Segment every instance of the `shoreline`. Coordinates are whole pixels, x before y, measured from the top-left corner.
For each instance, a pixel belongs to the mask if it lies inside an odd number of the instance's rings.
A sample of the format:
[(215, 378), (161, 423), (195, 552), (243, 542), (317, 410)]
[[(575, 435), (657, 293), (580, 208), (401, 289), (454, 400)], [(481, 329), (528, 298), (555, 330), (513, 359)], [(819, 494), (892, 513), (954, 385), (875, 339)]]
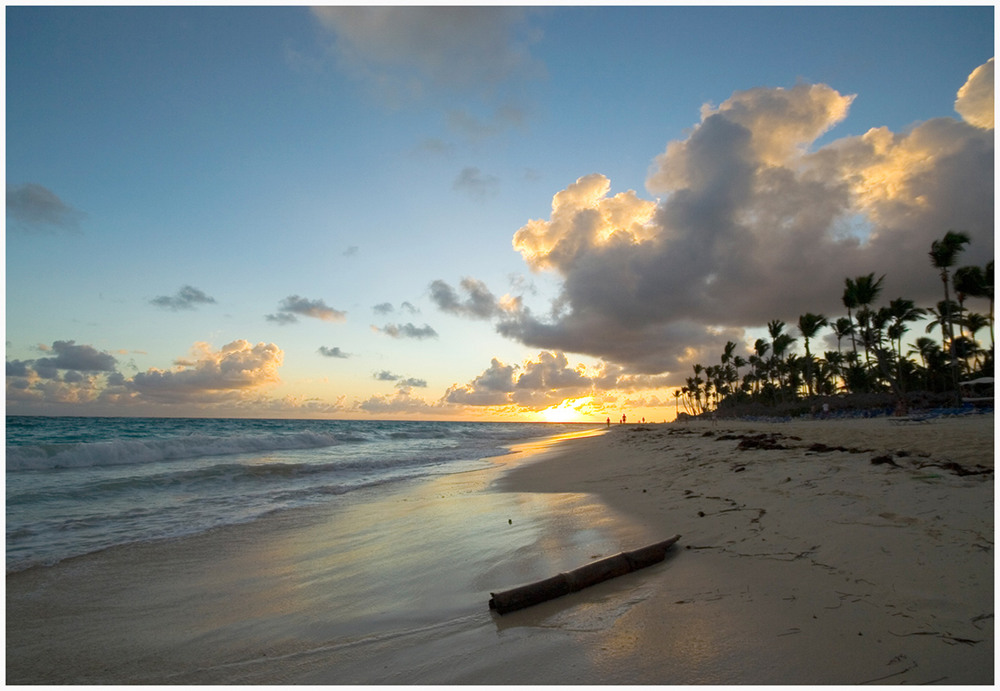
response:
[[(6, 681), (13, 684), (303, 683), (314, 674), (331, 683), (375, 683), (399, 675), (405, 682), (413, 668), (427, 663), (421, 648), (455, 636), (490, 642), (498, 631), (487, 609), (488, 591), (499, 583), (542, 577), (549, 568), (562, 569), (589, 557), (596, 545), (616, 546), (625, 523), (589, 496), (568, 494), (555, 497), (490, 492), (487, 485), (507, 468), (529, 456), (552, 455), (559, 441), (544, 439), (515, 445), (509, 455), (490, 457), (488, 468), (410, 481), (340, 497), (326, 506), (288, 510), (251, 523), (221, 527), (195, 536), (126, 545), (7, 575)], [(387, 645), (400, 671), (370, 664)], [(576, 539), (565, 517), (581, 517), (589, 527), (585, 539)], [(509, 554), (547, 554), (545, 561), (508, 559)]]
[[(357, 502), (285, 515), (252, 526), (220, 530), (208, 537), (112, 552), (7, 580), (7, 683), (472, 684), (992, 683), (993, 675), (993, 474), (959, 476), (942, 467), (917, 467), (917, 463), (993, 464), (993, 415), (974, 424), (949, 419), (911, 426), (877, 420), (758, 423), (718, 422), (616, 426), (594, 437), (518, 447), (488, 468), (420, 482)], [(502, 617), (487, 610), (488, 593), (527, 583), (680, 533), (665, 562)], [(719, 436), (776, 433), (785, 449), (738, 449), (739, 440)], [(846, 447), (868, 439), (872, 452), (809, 451), (813, 442)], [(887, 449), (898, 466), (870, 461)]]

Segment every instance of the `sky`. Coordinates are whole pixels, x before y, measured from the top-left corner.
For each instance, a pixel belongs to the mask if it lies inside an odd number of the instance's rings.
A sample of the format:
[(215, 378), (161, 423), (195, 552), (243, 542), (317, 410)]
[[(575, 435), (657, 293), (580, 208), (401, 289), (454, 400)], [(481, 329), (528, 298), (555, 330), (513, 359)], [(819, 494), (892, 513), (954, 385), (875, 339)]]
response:
[(940, 281), (927, 256), (931, 242), (953, 228), (973, 238), (958, 263), (985, 265), (994, 253), (993, 6), (983, 5), (959, 7), (608, 6), (492, 7), (6, 7), (6, 409), (8, 414), (567, 421), (670, 420), (693, 363), (715, 364), (729, 339), (744, 353), (772, 318), (794, 325), (805, 311), (843, 317), (844, 278), (884, 273), (883, 298), (905, 297), (929, 307), (942, 297)]

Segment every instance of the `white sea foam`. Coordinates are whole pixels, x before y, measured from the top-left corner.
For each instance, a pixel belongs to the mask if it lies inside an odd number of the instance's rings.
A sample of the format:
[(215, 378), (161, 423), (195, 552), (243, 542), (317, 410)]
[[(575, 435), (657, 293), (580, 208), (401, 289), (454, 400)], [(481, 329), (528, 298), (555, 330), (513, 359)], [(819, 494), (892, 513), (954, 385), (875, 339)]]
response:
[(322, 448), (344, 443), (335, 436), (307, 431), (290, 434), (274, 434), (221, 437), (217, 436), (197, 435), (159, 439), (122, 439), (84, 443), (35, 444), (19, 446), (6, 446), (6, 470), (33, 470), (140, 464), (160, 461), (272, 451)]
[(345, 493), (395, 482), (480, 467), (486, 457), (504, 453), (509, 445), (533, 437), (554, 435), (581, 427), (537, 424), (497, 423), (130, 419), (122, 418), (8, 418), (7, 423), (6, 490), (7, 571), (17, 570), (126, 543), (194, 534), (222, 525), (251, 521), (271, 512), (332, 501)]

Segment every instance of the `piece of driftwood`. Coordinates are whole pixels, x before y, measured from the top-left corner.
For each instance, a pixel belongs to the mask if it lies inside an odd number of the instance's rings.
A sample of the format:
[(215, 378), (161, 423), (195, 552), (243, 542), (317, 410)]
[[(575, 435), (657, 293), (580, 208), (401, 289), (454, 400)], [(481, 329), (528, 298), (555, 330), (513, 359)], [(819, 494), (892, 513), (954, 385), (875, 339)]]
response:
[(665, 558), (667, 550), (680, 539), (680, 535), (676, 535), (668, 539), (630, 552), (623, 552), (537, 582), (497, 593), (491, 593), (489, 607), (502, 614), (524, 608), (580, 590), (596, 584), (660, 562)]

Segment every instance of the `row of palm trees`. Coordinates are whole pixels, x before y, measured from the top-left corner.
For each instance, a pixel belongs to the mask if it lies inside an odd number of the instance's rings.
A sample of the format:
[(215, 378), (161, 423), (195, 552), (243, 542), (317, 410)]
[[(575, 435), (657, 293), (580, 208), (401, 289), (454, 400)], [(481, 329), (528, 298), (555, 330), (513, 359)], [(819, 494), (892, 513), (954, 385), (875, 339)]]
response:
[[(984, 267), (966, 266), (952, 270), (970, 238), (965, 232), (949, 230), (942, 239), (933, 241), (929, 256), (933, 267), (938, 270), (943, 286), (944, 299), (926, 310), (902, 296), (876, 308), (885, 277), (872, 274), (846, 279), (842, 300), (848, 316), (831, 320), (821, 314), (805, 313), (798, 318), (797, 329), (803, 340), (804, 354), (791, 350), (797, 339), (786, 331), (786, 323), (777, 319), (766, 324), (770, 339), (758, 338), (746, 356), (737, 352), (738, 344), (728, 341), (717, 365), (695, 364), (685, 386), (675, 391), (675, 405), (694, 416), (715, 408), (747, 403), (780, 404), (822, 394), (891, 392), (902, 402), (908, 391), (951, 392), (958, 396), (959, 379), (993, 373), (994, 336), (993, 317), (993, 260)], [(831, 328), (838, 347), (816, 358), (811, 348), (824, 328)], [(940, 342), (929, 336), (917, 337), (904, 353), (904, 336), (915, 322), (927, 320), (925, 334), (940, 330)], [(990, 309), (986, 315), (969, 311), (965, 304), (969, 298), (987, 298)], [(989, 350), (983, 348), (975, 336), (989, 326)]]

